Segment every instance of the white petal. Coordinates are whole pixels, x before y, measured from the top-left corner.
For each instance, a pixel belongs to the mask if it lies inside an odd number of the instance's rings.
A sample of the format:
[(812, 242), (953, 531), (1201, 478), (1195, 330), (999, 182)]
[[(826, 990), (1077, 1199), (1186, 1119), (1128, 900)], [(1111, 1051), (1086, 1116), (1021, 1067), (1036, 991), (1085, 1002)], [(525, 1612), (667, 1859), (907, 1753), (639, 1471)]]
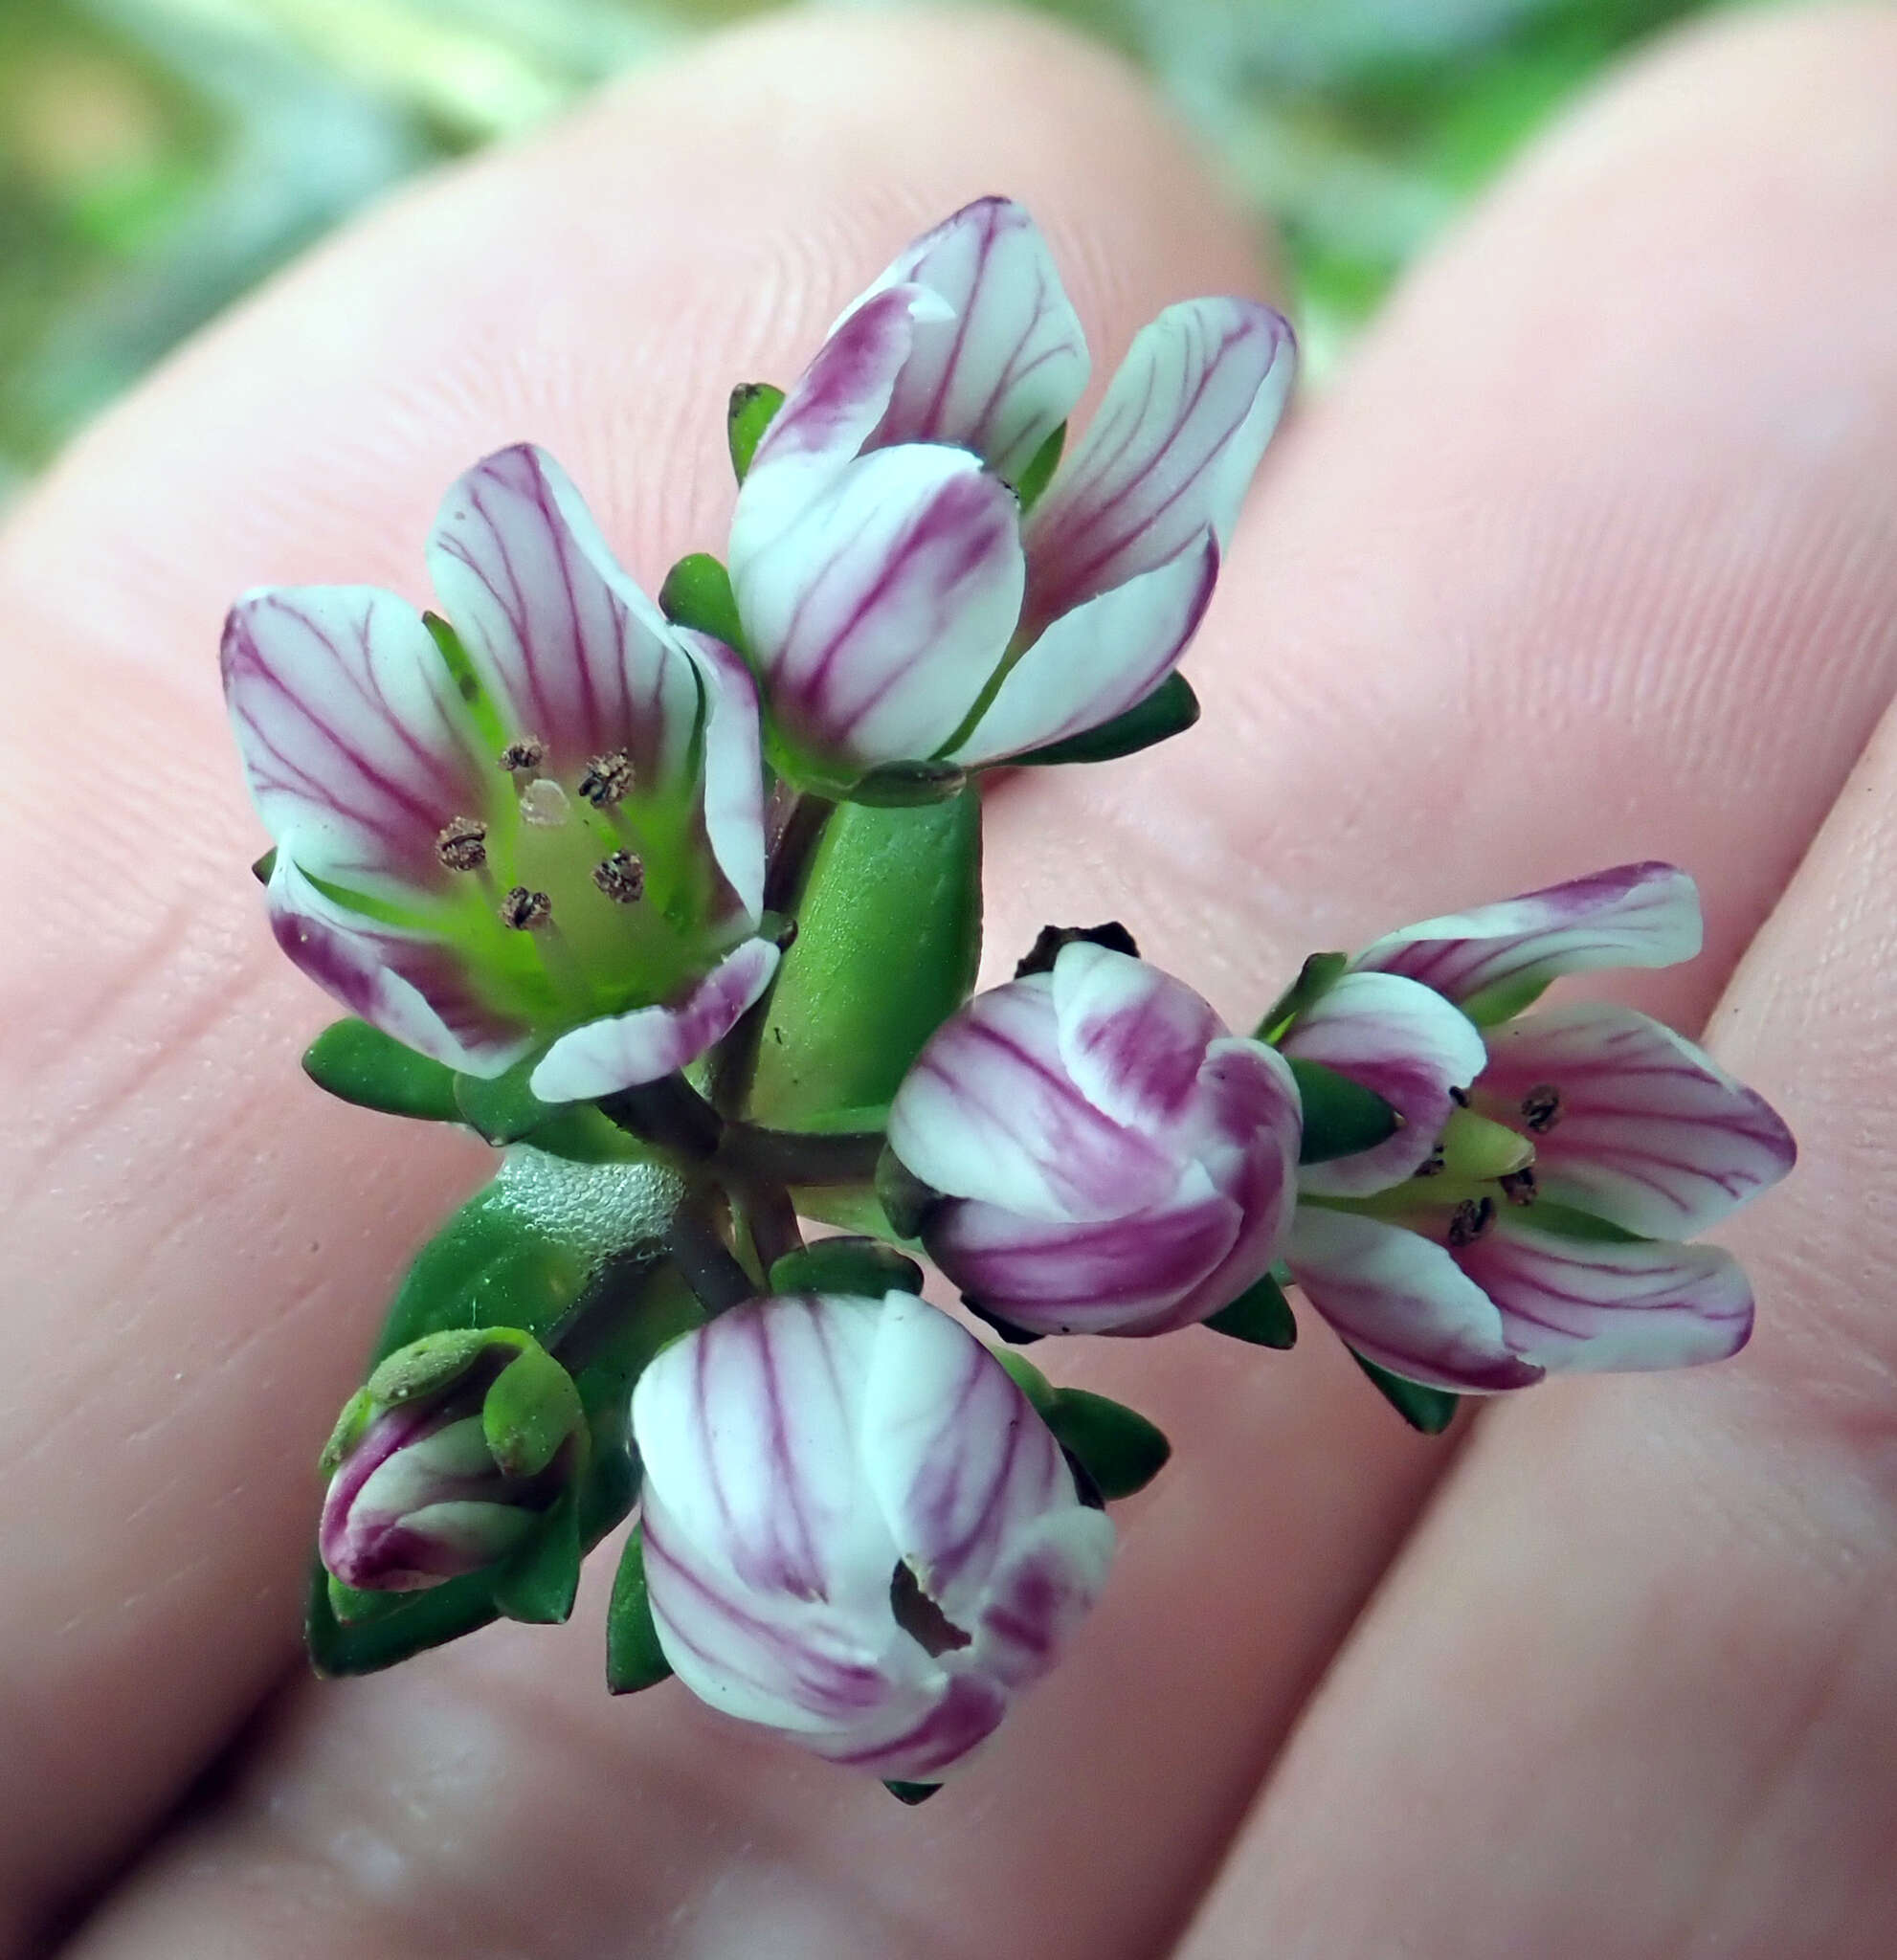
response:
[(1085, 941), (1069, 944), (1059, 953), (1050, 976), (1060, 1054), (1064, 1071), (1092, 1104), (1117, 1122), (1155, 1134), (1168, 1130), (1186, 1116), (1209, 1045), (1228, 1032), (1211, 1006), (1183, 983), (1138, 958)]
[(453, 818), (483, 815), (492, 791), (470, 716), (418, 612), (404, 600), (368, 587), (262, 589), (238, 601), (225, 623), (221, 658), (224, 688), (249, 786), (267, 831), (315, 876), (396, 901), (442, 885), (448, 877), (435, 856), (436, 835)]
[(652, 1006), (590, 1022), (559, 1037), (537, 1065), (528, 1082), (532, 1093), (547, 1103), (590, 1100), (663, 1078), (694, 1061), (726, 1034), (768, 987), (780, 958), (776, 945), (754, 938), (738, 947), (681, 1001), (668, 1006)]
[(690, 755), (699, 710), (699, 689), (692, 661), (655, 605), (620, 568), (579, 494), (559, 465), (541, 450), (524, 443), (492, 455), (457, 481), (444, 500), (428, 549), (431, 574), (449, 616), (502, 715), (508, 739), (536, 738), (547, 744), (556, 773), (572, 773), (593, 756), (624, 750), (633, 762), (639, 794), (663, 794), (679, 778)]
[(1314, 1308), (1364, 1357), (1407, 1379), (1460, 1392), (1485, 1392), (1525, 1386), (1539, 1378), (1541, 1370), (1515, 1358), (1506, 1339), (1503, 1316), (1483, 1289), (1450, 1256), (1444, 1246), (1383, 1220), (1305, 1205), (1298, 1209), (1285, 1253), (1292, 1276)]
[(1664, 862), (1623, 865), (1458, 915), (1443, 916), (1403, 928), (1377, 941), (1353, 961), (1354, 968), (1403, 974), (1439, 991), (1481, 1021), (1504, 1017), (1560, 974), (1609, 968), (1662, 968), (1695, 957), (1703, 940), (1697, 890), (1687, 874)]
[(698, 665), (704, 691), (703, 825), (706, 846), (730, 892), (730, 907), (713, 907), (714, 920), (721, 923), (727, 912), (754, 924), (761, 910), (766, 868), (764, 823), (764, 781), (756, 691), (748, 670), (735, 653), (707, 635), (681, 632), (680, 638)]
[(1043, 237), (1023, 207), (1012, 200), (991, 196), (969, 205), (909, 247), (863, 296), (865, 300), (893, 286), (917, 285), (941, 296), (954, 316), (921, 323), (871, 447), (926, 440), (974, 450), (1002, 478), (1015, 482), (1048, 436), (1069, 415), (1084, 390), (1091, 368), (1084, 337)]
[(1486, 1055), (1482, 1036), (1455, 1006), (1428, 988), (1379, 971), (1347, 973), (1298, 1020), (1283, 1043), (1284, 1054), (1323, 1064), (1384, 1097), (1404, 1120), (1404, 1126), (1376, 1147), (1347, 1157), (1306, 1166), (1299, 1172), (1300, 1187), (1309, 1193), (1335, 1196), (1365, 1196), (1404, 1181), (1429, 1158), (1454, 1107), (1451, 1090), (1466, 1090), (1484, 1070)]
[(1649, 1237), (1685, 1239), (1707, 1229), (1784, 1176), (1796, 1161), (1796, 1145), (1782, 1121), (1764, 1100), (1729, 1075), (1691, 1042), (1645, 1015), (1610, 1003), (1582, 1002), (1538, 1011), (1493, 1031), (1476, 1106), (1520, 1127), (1529, 1092), (1551, 1086), (1559, 1095), (1558, 1115), (1535, 1139), (1537, 1184), (1541, 1196), (1571, 1204)]
[(968, 740), (955, 748), (954, 759), (972, 765), (994, 762), (1091, 729), (1130, 708), (1151, 692), (1176, 664), (1201, 621), (1216, 582), (1220, 548), (1209, 528), (1188, 542), (1172, 559), (1081, 604), (1053, 620), (1018, 658)]
[(1025, 574), (1014, 494), (967, 452), (933, 446), (906, 446), (874, 453), (848, 466), (834, 488), (738, 573), (735, 590), (753, 661), (763, 678), (770, 714), (793, 746), (845, 769), (933, 755), (955, 732), (1003, 656), (1019, 612)]
[(1017, 1541), (1013, 1557), (997, 1574), (977, 1617), (973, 1661), (1015, 1692), (1038, 1679), (1056, 1662), (1084, 1615), (1104, 1590), (1115, 1547), (1115, 1528), (1101, 1510), (1078, 1508), (1052, 1513)]
[(1288, 324), (1267, 306), (1238, 299), (1213, 297), (1172, 306), (1139, 333), (1084, 436), (1029, 520), (1027, 534), (1032, 575), (1028, 618), (1034, 627), (1169, 561), (1210, 525), (1223, 546), (1288, 394), (1295, 368), (1295, 347)]

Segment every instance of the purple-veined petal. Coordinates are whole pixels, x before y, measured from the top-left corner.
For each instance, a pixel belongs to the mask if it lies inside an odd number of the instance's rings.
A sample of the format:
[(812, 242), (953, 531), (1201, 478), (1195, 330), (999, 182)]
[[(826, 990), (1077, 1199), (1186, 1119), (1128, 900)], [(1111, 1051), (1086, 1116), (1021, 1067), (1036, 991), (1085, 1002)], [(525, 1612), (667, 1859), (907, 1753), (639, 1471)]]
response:
[(1107, 1219), (1168, 1201), (1180, 1176), (1177, 1159), (1151, 1140), (1110, 1120), (1077, 1088), (1062, 1066), (1051, 983), (1039, 974), (980, 993), (929, 1038), (892, 1102), (887, 1134), (899, 1157), (924, 1182), (948, 1195), (991, 1201), (1019, 1214), (1054, 1219)]
[(732, 650), (705, 634), (681, 632), (680, 638), (698, 665), (704, 696), (703, 827), (707, 847), (728, 889), (729, 905), (712, 907), (714, 924), (735, 916), (754, 924), (761, 911), (766, 864), (763, 775), (756, 689), (747, 666)]
[(1026, 623), (1035, 631), (1092, 597), (1169, 562), (1210, 525), (1222, 547), (1288, 395), (1295, 368), (1295, 345), (1288, 324), (1269, 307), (1238, 298), (1209, 298), (1170, 306), (1137, 335), (1082, 442), (1030, 517), (1026, 534), (1032, 570)]
[(1018, 657), (967, 740), (955, 746), (954, 759), (971, 766), (994, 762), (1094, 728), (1138, 703), (1172, 670), (1195, 633), (1213, 595), (1219, 566), (1219, 546), (1209, 528), (1188, 543), (1173, 558), (1057, 617)]
[(1077, 1506), (1048, 1514), (1016, 1540), (1013, 1555), (995, 1576), (975, 1622), (975, 1656), (986, 1671), (1016, 1691), (1046, 1674), (1104, 1589), (1115, 1547), (1115, 1529), (1104, 1511)]
[(1431, 990), (1395, 975), (1378, 972), (1349, 972), (1298, 1019), (1283, 1043), (1284, 1054), (1325, 1065), (1382, 1096), (1404, 1120), (1404, 1126), (1373, 1149), (1305, 1167), (1298, 1177), (1306, 1193), (1333, 1196), (1365, 1196), (1404, 1181), (1429, 1158), (1455, 1105), (1450, 1091), (1466, 1089), (1484, 1070), (1486, 1050), (1480, 1033), (1454, 1005)]
[(932, 755), (955, 732), (1006, 651), (1019, 610), (1025, 573), (1014, 494), (966, 451), (907, 445), (874, 453), (848, 466), (832, 492), (809, 507), (770, 548), (738, 570), (735, 593), (773, 721), (794, 746), (849, 768)]
[(1047, 437), (1069, 415), (1085, 389), (1091, 368), (1084, 337), (1042, 235), (1023, 207), (1010, 199), (991, 196), (970, 204), (907, 248), (863, 298), (898, 285), (917, 285), (938, 294), (954, 316), (916, 324), (911, 351), (900, 371), (888, 407), (868, 446), (934, 441), (971, 449), (1006, 480), (1015, 481)]
[(893, 1292), (884, 1301), (864, 1394), (860, 1436), (864, 1471), (890, 1535), (926, 1593), (962, 1631), (969, 1631), (992, 1578), (1026, 1530), (1050, 1511), (1079, 1508), (1075, 1483), (1050, 1430), (991, 1352), (960, 1325), (914, 1295)]
[(885, 412), (919, 328), (950, 321), (953, 312), (940, 296), (918, 285), (902, 285), (868, 294), (840, 321), (788, 395), (756, 449), (736, 503), (729, 539), (728, 559), (734, 583), (742, 583), (750, 563), (836, 483), (842, 471), (861, 452)]
[(910, 1698), (908, 1718), (893, 1728), (887, 1725), (887, 1708), (880, 1730), (815, 1744), (818, 1754), (890, 1781), (937, 1781), (952, 1768), (964, 1765), (1007, 1715), (1008, 1696), (998, 1682), (971, 1669), (938, 1669), (932, 1687)]
[(1194, 991), (1145, 961), (1083, 940), (1067, 945), (1059, 954), (1050, 976), (1060, 1055), (1067, 1075), (1093, 1104), (1115, 1121), (1151, 1133), (1167, 1131), (1186, 1115), (1210, 1043), (1229, 1033), (1213, 1009)]
[(297, 967), (357, 1016), (418, 1052), (461, 1072), (484, 1078), (500, 1074), (527, 1054), (535, 1039), (527, 1023), (490, 1005), (477, 990), (463, 961), (450, 946), (426, 934), (370, 920), (340, 905), (308, 880), (285, 853), (278, 858), (268, 888), (269, 918), (279, 945)]
[(1037, 1332), (1144, 1335), (1169, 1331), (1194, 1318), (1177, 1314), (1178, 1303), (1223, 1267), (1246, 1222), (1239, 1201), (1215, 1189), (1202, 1165), (1189, 1165), (1172, 1202), (1118, 1217), (1085, 1222), (1030, 1217), (981, 1200), (951, 1202), (928, 1224), (926, 1236), (929, 1256), (954, 1284), (1008, 1321)]
[(780, 949), (770, 941), (753, 938), (737, 947), (679, 1003), (643, 1008), (591, 1021), (559, 1037), (539, 1063), (528, 1080), (532, 1094), (548, 1102), (590, 1100), (658, 1080), (690, 1064), (725, 1036), (764, 992), (777, 967)]
[[(1537, 1110), (1535, 1173), (1540, 1195), (1578, 1207), (1649, 1237), (1685, 1239), (1705, 1231), (1784, 1176), (1796, 1161), (1796, 1145), (1785, 1124), (1763, 1099), (1729, 1075), (1690, 1041), (1642, 1013), (1608, 1003), (1579, 1002), (1535, 1012), (1490, 1033), (1489, 1064), (1477, 1095), (1477, 1109), (1523, 1128), (1526, 1104)], [(1551, 1109), (1545, 1091), (1552, 1088), (1559, 1102)]]
[(398, 900), (444, 885), (449, 876), (435, 853), (439, 833), (454, 817), (481, 817), (493, 793), (471, 719), (419, 613), (402, 598), (367, 587), (263, 589), (241, 599), (226, 619), (221, 655), (223, 684), (249, 786), (267, 831), (313, 874), (380, 897)]
[(1303, 1204), (1293, 1222), (1284, 1255), (1294, 1280), (1314, 1308), (1364, 1357), (1407, 1379), (1459, 1392), (1492, 1392), (1530, 1385), (1543, 1371), (1512, 1353), (1503, 1316), (1480, 1284), (1460, 1267), (1444, 1246), (1384, 1220)]
[(570, 479), (549, 455), (524, 443), (491, 455), (456, 482), (445, 497), (428, 547), (431, 576), (460, 638), (502, 715), (508, 739), (534, 738), (546, 743), (554, 771), (571, 774), (593, 756), (624, 751), (633, 763), (637, 794), (664, 793), (687, 764), (699, 711), (699, 689), (691, 659), (656, 606), (620, 568)]
[(1661, 968), (1691, 959), (1702, 947), (1702, 922), (1696, 887), (1685, 872), (1660, 861), (1616, 867), (1468, 912), (1425, 921), (1381, 938), (1352, 961), (1354, 969), (1399, 973), (1428, 986), (1463, 1008), (1476, 1020), (1501, 1019), (1533, 998), (1538, 990), (1561, 974), (1608, 968)]
[(1535, 1367), (1551, 1371), (1644, 1370), (1685, 1366), (1726, 1358), (1743, 1347), (1752, 1329), (1753, 1303), (1750, 1284), (1736, 1261), (1719, 1247), (1645, 1242), (1614, 1243), (1558, 1236), (1507, 1216), (1455, 1258), (1471, 1280), (1482, 1286), (1500, 1311), (1510, 1348)]

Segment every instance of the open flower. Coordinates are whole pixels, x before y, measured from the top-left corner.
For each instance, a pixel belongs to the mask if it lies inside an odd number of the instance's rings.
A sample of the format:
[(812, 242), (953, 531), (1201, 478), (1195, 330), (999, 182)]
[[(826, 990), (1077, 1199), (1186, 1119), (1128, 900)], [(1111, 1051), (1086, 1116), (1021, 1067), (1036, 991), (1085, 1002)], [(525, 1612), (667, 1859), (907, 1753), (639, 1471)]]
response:
[(1552, 1371), (1657, 1369), (1724, 1358), (1745, 1344), (1753, 1318), (1751, 1287), (1736, 1261), (1718, 1248), (1686, 1243), (1790, 1171), (1796, 1146), (1778, 1115), (1691, 1043), (1648, 1016), (1614, 1004), (1575, 1001), (1515, 1017), (1558, 974), (1611, 966), (1664, 966), (1693, 955), (1702, 936), (1692, 880), (1670, 865), (1626, 866), (1458, 916), (1425, 922), (1379, 941), (1292, 1026), (1282, 1046), (1377, 1090), (1406, 1122), (1377, 1149), (1305, 1168), (1285, 1261), (1310, 1303), (1362, 1355), (1402, 1377), (1460, 1392), (1523, 1387)]
[(756, 934), (764, 873), (762, 791), (754, 687), (728, 648), (671, 626), (616, 565), (569, 479), (544, 452), (523, 445), (488, 457), (449, 491), (428, 552), (452, 633), (388, 591), (353, 587), (268, 588), (242, 598), (227, 620), (222, 657), (225, 690), (253, 797), (277, 848), (268, 889), (273, 928), (289, 957), (353, 1012), (406, 1044), (468, 1074), (491, 1078), (543, 1049), (530, 1086), (547, 1102), (596, 1096), (670, 1073), (718, 1039), (765, 988), (778, 953)]
[(994, 1358), (963, 1328), (912, 1295), (895, 1291), (883, 1299), (793, 1295), (734, 1307), (662, 1351), (636, 1384), (633, 1426), (644, 1468), (642, 1530), (650, 1609), (666, 1659), (690, 1689), (725, 1713), (775, 1729), (823, 1756), (902, 1781), (936, 1781), (995, 1728), (1015, 1696), (1047, 1671), (1104, 1584), (1115, 1535), (1105, 1516), (1083, 1505), (1055, 1438)]
[(908, 1169), (946, 1199), (926, 1218), (924, 1241), (940, 1268), (985, 1310), (1030, 1331), (1157, 1334), (1216, 1314), (1270, 1270), (1291, 1212), (1300, 1140), (1300, 1096), (1286, 1062), (1263, 1042), (1235, 1037), (1194, 991), (1135, 957), (1082, 941), (1063, 947), (1051, 969), (981, 993), (932, 1036), (901, 1086), (890, 1112), (889, 1144)]
[(1209, 603), (1223, 546), (1288, 392), (1295, 360), (1289, 328), (1271, 308), (1238, 298), (1198, 299), (1170, 307), (1137, 336), (1083, 439), (1025, 516), (1017, 491), (1083, 392), (1091, 367), (1085, 342), (1041, 235), (1018, 204), (992, 197), (969, 206), (911, 246), (842, 317), (760, 441), (738, 501), (729, 546), (735, 595), (774, 734), (793, 771), (813, 781), (847, 784), (879, 765), (926, 757), (986, 764), (1096, 727), (1142, 701), (1177, 662)]

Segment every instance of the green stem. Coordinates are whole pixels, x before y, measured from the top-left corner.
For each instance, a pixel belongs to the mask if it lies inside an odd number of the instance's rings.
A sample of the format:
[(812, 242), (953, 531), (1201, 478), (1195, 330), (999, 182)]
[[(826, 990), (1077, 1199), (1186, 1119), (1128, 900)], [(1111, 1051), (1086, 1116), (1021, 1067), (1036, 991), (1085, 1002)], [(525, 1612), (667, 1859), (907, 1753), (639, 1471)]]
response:
[(684, 1279), (708, 1314), (715, 1315), (757, 1297), (757, 1286), (719, 1233), (706, 1209), (698, 1201), (686, 1200), (674, 1214), (668, 1234), (668, 1248)]
[(773, 1180), (789, 1186), (834, 1186), (872, 1182), (886, 1141), (882, 1131), (840, 1132), (829, 1134), (794, 1132), (732, 1124), (725, 1132), (719, 1157), (749, 1175)]
[(708, 1160), (719, 1148), (725, 1125), (717, 1112), (681, 1074), (675, 1074), (657, 1081), (639, 1085), (598, 1099), (599, 1111), (629, 1133), (692, 1164)]

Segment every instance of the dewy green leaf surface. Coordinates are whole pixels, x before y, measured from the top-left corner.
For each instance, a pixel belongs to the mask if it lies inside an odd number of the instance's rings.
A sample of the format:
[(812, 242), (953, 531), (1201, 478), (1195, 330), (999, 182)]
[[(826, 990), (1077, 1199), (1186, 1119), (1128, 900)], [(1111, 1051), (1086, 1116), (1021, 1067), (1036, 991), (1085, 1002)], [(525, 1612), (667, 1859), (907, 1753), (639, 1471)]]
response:
[(837, 1109), (882, 1109), (928, 1036), (966, 999), (972, 986), (980, 948), (980, 813), (977, 792), (969, 789), (945, 803), (897, 810), (846, 804), (836, 811), (815, 854), (799, 914), (799, 933), (785, 959), (761, 1044), (750, 1106), (753, 1120), (778, 1128), (820, 1128)]

